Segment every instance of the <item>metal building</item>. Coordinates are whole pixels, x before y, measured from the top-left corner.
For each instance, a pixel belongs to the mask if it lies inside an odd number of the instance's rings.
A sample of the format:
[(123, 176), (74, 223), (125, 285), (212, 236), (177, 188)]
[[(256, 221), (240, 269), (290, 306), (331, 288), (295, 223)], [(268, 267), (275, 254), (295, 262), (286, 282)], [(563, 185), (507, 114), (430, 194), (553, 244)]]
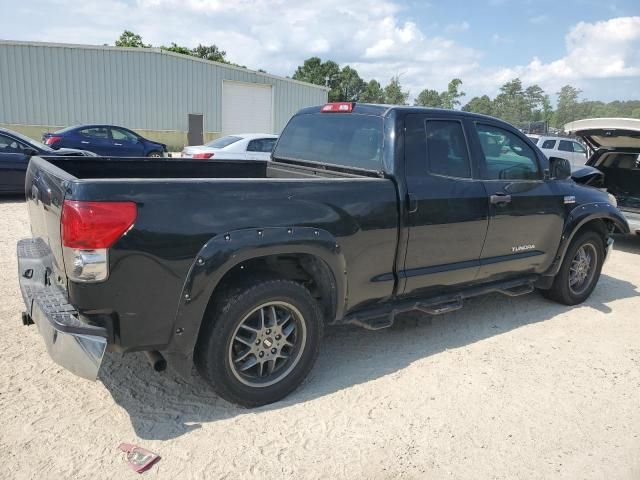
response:
[(195, 144), (227, 134), (247, 132), (279, 133), (293, 113), (306, 106), (321, 104), (327, 101), (327, 88), (263, 73), (153, 48), (131, 48), (10, 41), (0, 41), (0, 125), (39, 139), (42, 133), (71, 125), (98, 123), (113, 124), (130, 128), (151, 139), (163, 142), (176, 150), (186, 144)]

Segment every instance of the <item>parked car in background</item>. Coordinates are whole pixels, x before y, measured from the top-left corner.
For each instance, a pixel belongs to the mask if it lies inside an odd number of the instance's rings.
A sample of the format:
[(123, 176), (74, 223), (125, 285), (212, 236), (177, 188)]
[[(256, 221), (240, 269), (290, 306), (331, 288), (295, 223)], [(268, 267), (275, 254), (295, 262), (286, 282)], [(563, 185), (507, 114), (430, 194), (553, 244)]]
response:
[(45, 133), (41, 140), (55, 150), (63, 147), (70, 148), (77, 148), (90, 151), (102, 156), (125, 157), (162, 157), (167, 155), (167, 149), (165, 144), (152, 141), (145, 138), (129, 129), (123, 127), (107, 125), (83, 125), (68, 127), (52, 133)]
[(549, 158), (563, 158), (569, 161), (572, 166), (576, 167), (584, 165), (587, 159), (587, 153), (585, 147), (573, 138), (536, 135), (527, 135), (529, 139), (533, 141), (543, 152)]
[(0, 128), (0, 193), (24, 193), (25, 175), (30, 158), (34, 155), (41, 156), (95, 156), (92, 152), (73, 149), (64, 149), (54, 150), (48, 146), (16, 132), (6, 129)]
[(593, 152), (585, 165), (600, 170), (604, 174), (603, 187), (616, 198), (619, 208), (628, 220), (631, 231), (640, 234), (640, 120), (624, 118), (597, 118), (571, 122), (565, 125), (565, 130), (582, 138)]
[(232, 160), (269, 160), (278, 136), (271, 134), (238, 134), (225, 136), (214, 140), (203, 145), (195, 146), (188, 146), (183, 149), (181, 156), (187, 158), (201, 159)]

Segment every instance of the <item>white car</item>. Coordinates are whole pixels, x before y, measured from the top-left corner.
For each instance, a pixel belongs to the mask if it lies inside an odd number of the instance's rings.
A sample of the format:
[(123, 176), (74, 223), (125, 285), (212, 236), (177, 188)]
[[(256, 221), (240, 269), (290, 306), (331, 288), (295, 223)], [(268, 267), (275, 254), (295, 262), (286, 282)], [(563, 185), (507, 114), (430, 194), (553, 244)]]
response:
[(180, 154), (184, 158), (226, 160), (261, 160), (268, 161), (278, 136), (271, 134), (237, 134), (222, 137), (209, 142), (203, 145), (185, 147)]
[(527, 135), (529, 139), (533, 141), (543, 152), (548, 159), (552, 157), (565, 159), (570, 162), (572, 166), (576, 167), (584, 165), (587, 159), (587, 152), (583, 145), (574, 139), (565, 137), (532, 135)]

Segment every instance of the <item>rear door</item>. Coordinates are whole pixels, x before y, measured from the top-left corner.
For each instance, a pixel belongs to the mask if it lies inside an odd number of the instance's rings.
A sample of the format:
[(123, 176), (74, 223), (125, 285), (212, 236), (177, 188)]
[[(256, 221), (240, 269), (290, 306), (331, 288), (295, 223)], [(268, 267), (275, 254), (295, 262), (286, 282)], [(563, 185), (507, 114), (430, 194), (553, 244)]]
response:
[(29, 157), (24, 150), (30, 147), (6, 135), (0, 134), (0, 192), (9, 193), (19, 193), (24, 192), (25, 176), (26, 169), (29, 161)]
[(117, 156), (136, 157), (144, 156), (144, 146), (137, 136), (127, 130), (110, 127), (111, 141), (114, 151), (118, 151)]
[(260, 138), (258, 139), (254, 139), (250, 141), (247, 146), (247, 158), (253, 160), (269, 160), (276, 141), (276, 138)]
[(475, 122), (474, 142), (480, 155), (480, 174), (487, 192), (489, 208), (489, 226), (480, 261), (479, 279), (487, 279), (526, 272), (540, 272), (548, 268), (556, 254), (564, 221), (564, 196), (555, 192), (555, 183), (545, 180), (541, 165), (541, 159), (518, 132), (503, 125), (487, 122)]
[(88, 127), (72, 133), (77, 138), (77, 142), (74, 142), (73, 148), (77, 148), (91, 151), (102, 156), (122, 156), (115, 150), (107, 127)]
[(480, 255), (488, 227), (488, 206), (486, 194), (482, 181), (474, 178), (475, 167), (468, 146), (465, 125), (462, 118), (425, 114), (408, 114), (405, 120), (405, 174), (410, 206), (408, 215), (409, 235), (404, 267), (401, 276), (406, 278), (404, 294), (419, 294), (426, 289), (473, 281), (477, 275)]

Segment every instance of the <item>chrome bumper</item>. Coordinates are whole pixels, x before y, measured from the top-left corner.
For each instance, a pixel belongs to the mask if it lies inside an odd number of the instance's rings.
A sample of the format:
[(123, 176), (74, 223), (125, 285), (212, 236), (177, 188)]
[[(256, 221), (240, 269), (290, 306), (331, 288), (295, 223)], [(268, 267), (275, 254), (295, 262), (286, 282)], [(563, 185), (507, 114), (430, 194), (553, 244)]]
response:
[(74, 307), (68, 303), (65, 292), (58, 286), (50, 284), (51, 267), (53, 260), (49, 247), (41, 240), (23, 239), (18, 242), (17, 251), (20, 288), (26, 308), (26, 313), (37, 326), (50, 356), (55, 362), (78, 376), (92, 380), (96, 379), (107, 345), (107, 333), (105, 328), (90, 325), (82, 321)]

